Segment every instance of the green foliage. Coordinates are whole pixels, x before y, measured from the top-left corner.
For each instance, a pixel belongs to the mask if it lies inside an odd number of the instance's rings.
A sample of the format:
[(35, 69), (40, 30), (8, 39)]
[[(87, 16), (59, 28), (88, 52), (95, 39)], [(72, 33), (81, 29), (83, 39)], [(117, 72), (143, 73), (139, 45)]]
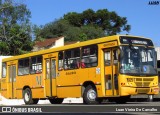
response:
[(7, 52), (9, 52), (9, 47), (8, 47), (6, 42), (0, 42), (0, 54), (3, 55), (7, 55)]
[(83, 21), (81, 14), (79, 14), (75, 12), (71, 12), (69, 13), (65, 15), (64, 15), (63, 19), (60, 20), (67, 20), (65, 21), (70, 22), (68, 23), (74, 26), (79, 27), (83, 25), (81, 25)]
[(87, 35), (85, 33), (81, 33), (80, 35), (79, 33), (79, 41), (86, 41), (87, 39)]
[[(130, 25), (127, 24), (127, 18), (125, 17), (121, 17), (115, 12), (110, 12), (106, 9), (102, 9), (97, 11), (96, 12), (91, 9), (89, 9), (82, 12), (83, 13), (70, 12), (66, 14), (60, 19), (53, 22), (47, 24), (38, 31), (40, 32), (38, 32), (34, 33), (37, 35), (37, 33), (38, 33), (39, 37), (44, 38), (51, 38), (55, 37), (64, 36), (65, 37), (65, 41), (83, 41), (96, 38), (110, 35), (114, 35), (123, 31), (129, 32), (130, 28), (131, 29)], [(38, 37), (35, 38), (38, 39)]]
[(55, 37), (62, 36), (64, 35), (64, 31), (65, 32), (69, 29), (67, 28), (71, 28), (70, 27), (69, 23), (65, 20), (59, 20), (54, 22), (53, 22), (45, 25), (40, 34), (43, 38), (51, 38)]
[(2, 48), (0, 53), (2, 54), (0, 55), (13, 55), (22, 54), (23, 52), (30, 51), (32, 48), (31, 33), (31, 29), (30, 25), (29, 20), (31, 14), (29, 10), (27, 9), (26, 5), (22, 4), (17, 4), (12, 1), (14, 0), (1, 0), (0, 3), (0, 35), (1, 43), (0, 47)]
[(74, 41), (79, 40), (79, 36), (81, 32), (82, 34), (82, 30), (80, 28), (76, 27), (72, 27), (68, 28), (68, 29), (65, 33), (65, 41)]
[(69, 13), (65, 15), (64, 16), (64, 20), (66, 20), (72, 25), (78, 27), (86, 26), (87, 25), (91, 25), (95, 27), (97, 27), (97, 26), (101, 28), (105, 31), (105, 34), (109, 35), (113, 35), (119, 33), (123, 31), (125, 31), (129, 32), (130, 28), (130, 25), (127, 25), (127, 21), (126, 17), (121, 17), (115, 12), (110, 12), (106, 9), (99, 10), (96, 12), (91, 9), (89, 9), (83, 12), (78, 14), (79, 13)]
[(104, 31), (101, 29), (103, 28), (91, 26), (85, 26), (81, 27), (81, 28), (84, 34), (85, 33), (87, 36), (88, 41), (90, 39), (95, 39), (96, 38), (105, 36)]
[(43, 27), (41, 26), (33, 25), (32, 28), (34, 35), (35, 42), (36, 41), (43, 41), (44, 39), (44, 37), (43, 39), (41, 34), (40, 36), (41, 32), (41, 31)]
[(77, 27), (70, 27), (68, 30), (68, 32), (67, 30), (65, 34), (66, 36), (65, 40), (68, 41), (85, 41), (90, 39), (94, 39), (100, 37), (105, 36), (104, 33), (104, 31), (100, 28), (96, 28), (92, 26), (84, 26), (79, 28)]

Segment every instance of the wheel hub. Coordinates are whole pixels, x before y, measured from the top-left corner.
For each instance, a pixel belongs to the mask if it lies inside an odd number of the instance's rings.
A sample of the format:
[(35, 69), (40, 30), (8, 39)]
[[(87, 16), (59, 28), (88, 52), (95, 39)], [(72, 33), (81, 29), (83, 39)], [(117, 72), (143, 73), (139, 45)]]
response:
[(29, 93), (25, 93), (25, 100), (28, 101), (29, 101)]
[(95, 100), (96, 98), (96, 92), (95, 91), (91, 89), (91, 90), (88, 91), (87, 96), (89, 100)]

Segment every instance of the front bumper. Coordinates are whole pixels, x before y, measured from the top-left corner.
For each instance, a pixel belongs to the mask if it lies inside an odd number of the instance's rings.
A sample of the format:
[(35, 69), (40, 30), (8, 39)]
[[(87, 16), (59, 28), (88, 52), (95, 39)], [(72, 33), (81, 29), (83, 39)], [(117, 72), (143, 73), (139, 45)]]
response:
[(152, 88), (144, 87), (121, 87), (120, 91), (120, 95), (122, 96), (127, 95), (132, 95), (143, 94), (147, 94), (151, 95), (149, 94), (155, 95), (159, 93), (159, 87), (158, 86), (156, 87), (150, 87)]

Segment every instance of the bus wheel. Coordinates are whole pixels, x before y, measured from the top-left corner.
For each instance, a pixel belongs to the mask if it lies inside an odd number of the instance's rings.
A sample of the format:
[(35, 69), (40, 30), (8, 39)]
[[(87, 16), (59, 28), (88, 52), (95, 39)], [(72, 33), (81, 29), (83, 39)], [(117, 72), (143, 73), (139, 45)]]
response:
[(93, 86), (89, 85), (85, 88), (83, 96), (83, 102), (86, 104), (96, 104), (100, 103), (99, 99), (97, 98), (97, 94), (96, 90)]
[(63, 102), (64, 98), (51, 98), (53, 99), (49, 99), (50, 103), (53, 104), (61, 104)]
[(30, 88), (26, 88), (23, 92), (23, 97), (25, 104), (30, 105), (28, 104), (33, 104), (34, 103), (32, 98), (32, 94)]

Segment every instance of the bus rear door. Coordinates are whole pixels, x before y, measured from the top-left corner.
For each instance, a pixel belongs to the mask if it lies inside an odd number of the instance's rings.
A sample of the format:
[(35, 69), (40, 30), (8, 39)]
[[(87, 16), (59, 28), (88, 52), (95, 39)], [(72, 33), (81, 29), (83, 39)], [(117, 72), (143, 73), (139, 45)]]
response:
[(57, 56), (54, 54), (48, 54), (44, 56), (45, 65), (44, 66), (45, 72), (44, 70), (45, 76), (45, 89), (46, 97), (53, 97), (57, 95), (56, 86), (56, 72), (57, 74), (56, 70), (57, 72), (56, 68), (57, 70), (56, 64), (57, 66)]
[(8, 93), (6, 94), (8, 94), (8, 98), (13, 99), (11, 98), (16, 98), (16, 72), (17, 74), (16, 69), (16, 63), (14, 62), (9, 62), (8, 67), (8, 81), (7, 79), (8, 83), (7, 88), (8, 89)]

